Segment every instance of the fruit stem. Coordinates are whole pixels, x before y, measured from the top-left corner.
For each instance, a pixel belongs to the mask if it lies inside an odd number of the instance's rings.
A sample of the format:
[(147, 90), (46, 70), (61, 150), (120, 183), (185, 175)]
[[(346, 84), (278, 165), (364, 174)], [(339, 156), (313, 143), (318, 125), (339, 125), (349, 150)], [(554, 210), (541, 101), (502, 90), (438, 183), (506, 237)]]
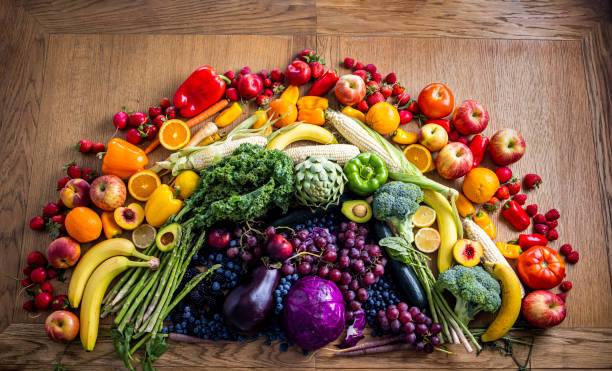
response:
[(149, 260), (154, 257), (150, 256), (149, 256), (136, 250), (134, 250), (131, 255), (136, 258), (138, 258), (144, 260)]

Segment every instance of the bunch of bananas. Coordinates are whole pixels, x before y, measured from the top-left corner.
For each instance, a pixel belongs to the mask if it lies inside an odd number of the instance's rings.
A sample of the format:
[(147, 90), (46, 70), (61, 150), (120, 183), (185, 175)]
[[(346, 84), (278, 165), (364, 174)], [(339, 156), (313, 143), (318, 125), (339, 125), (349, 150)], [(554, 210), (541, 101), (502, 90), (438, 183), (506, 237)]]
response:
[[(93, 350), (97, 338), (101, 303), (106, 290), (115, 277), (130, 267), (147, 267), (151, 269), (158, 269), (160, 262), (158, 258), (139, 253), (132, 242), (123, 238), (114, 238), (99, 243), (88, 250), (82, 257), (76, 267), (71, 278), (68, 293), (70, 305), (74, 308), (81, 306), (80, 315), (80, 336), (82, 344), (85, 350), (89, 351)], [(131, 261), (128, 257), (138, 258), (145, 261)]]

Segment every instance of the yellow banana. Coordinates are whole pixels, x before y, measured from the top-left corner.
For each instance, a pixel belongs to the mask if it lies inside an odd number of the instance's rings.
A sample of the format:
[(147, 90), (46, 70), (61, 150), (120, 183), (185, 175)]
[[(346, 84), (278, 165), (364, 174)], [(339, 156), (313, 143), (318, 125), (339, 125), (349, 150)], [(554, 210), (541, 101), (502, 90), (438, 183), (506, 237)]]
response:
[(279, 134), (270, 141), (267, 146), (267, 149), (277, 149), (282, 150), (290, 144), (302, 140), (307, 140), (325, 144), (335, 144), (338, 142), (330, 131), (317, 125), (301, 123), (286, 132)]
[(131, 256), (149, 261), (150, 257), (139, 252), (135, 248), (134, 244), (129, 240), (122, 238), (115, 238), (106, 240), (97, 244), (88, 250), (81, 258), (72, 274), (68, 291), (68, 296), (70, 304), (74, 309), (79, 306), (85, 286), (91, 274), (102, 262), (111, 257), (119, 255), (126, 256)]
[(453, 255), (452, 253), (453, 247), (458, 238), (456, 224), (455, 224), (453, 211), (451, 206), (447, 199), (439, 193), (431, 190), (424, 189), (424, 202), (435, 210), (437, 217), (438, 230), (440, 235), (441, 242), (438, 252), (437, 264), (439, 272), (441, 273), (450, 268), (453, 261)]
[(485, 333), (481, 337), (481, 341), (486, 342), (494, 341), (505, 335), (514, 324), (519, 316), (521, 308), (521, 288), (519, 280), (511, 267), (501, 263), (490, 264), (485, 262), (485, 266), (493, 276), (501, 282), (502, 296), (502, 302), (501, 307), (492, 323), (490, 324)]
[(137, 262), (131, 261), (126, 256), (116, 256), (108, 259), (101, 264), (93, 271), (84, 291), (80, 314), (80, 336), (83, 347), (87, 351), (93, 350), (97, 339), (101, 303), (107, 288), (116, 276), (131, 267), (149, 267), (155, 270), (159, 265), (159, 259), (153, 257), (148, 261)]

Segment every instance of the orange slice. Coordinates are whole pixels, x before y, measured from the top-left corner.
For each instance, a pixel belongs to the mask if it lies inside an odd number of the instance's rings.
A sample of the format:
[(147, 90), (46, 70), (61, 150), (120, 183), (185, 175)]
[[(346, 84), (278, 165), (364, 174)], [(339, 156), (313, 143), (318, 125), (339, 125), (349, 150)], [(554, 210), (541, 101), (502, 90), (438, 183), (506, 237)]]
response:
[(159, 134), (159, 140), (161, 145), (165, 148), (169, 150), (176, 150), (181, 148), (188, 144), (191, 137), (190, 130), (186, 123), (181, 120), (176, 119), (172, 119), (165, 122), (161, 127)]
[(131, 196), (135, 199), (139, 201), (147, 201), (150, 197), (153, 192), (157, 187), (161, 185), (161, 180), (159, 176), (154, 172), (150, 170), (143, 170), (134, 174), (129, 178), (128, 185), (128, 189)]
[(423, 173), (430, 171), (433, 162), (432, 157), (430, 152), (427, 148), (422, 145), (418, 144), (413, 144), (406, 147), (403, 151), (405, 157), (413, 164)]

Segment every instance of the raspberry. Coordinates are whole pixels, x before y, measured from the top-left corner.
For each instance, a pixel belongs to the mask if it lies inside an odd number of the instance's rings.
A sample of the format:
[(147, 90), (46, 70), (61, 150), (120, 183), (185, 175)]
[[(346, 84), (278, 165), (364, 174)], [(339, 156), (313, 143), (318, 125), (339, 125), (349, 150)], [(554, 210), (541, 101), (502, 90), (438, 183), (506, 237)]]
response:
[(229, 70), (224, 73), (224, 76), (231, 80), (234, 79), (235, 75), (234, 71), (230, 70)]
[(536, 215), (538, 210), (538, 206), (535, 204), (531, 204), (526, 206), (526, 213), (531, 217), (535, 216)]
[(397, 80), (396, 74), (392, 72), (385, 77), (385, 82), (391, 85), (393, 85)]
[(572, 253), (572, 246), (569, 244), (565, 244), (561, 246), (559, 251), (561, 255), (567, 256), (571, 251)]
[(571, 282), (569, 281), (565, 281), (561, 283), (560, 288), (561, 290), (566, 292), (571, 290), (573, 286)]
[(378, 83), (380, 83), (382, 80), (382, 75), (380, 73), (376, 72), (372, 73), (371, 74), (371, 78)]
[(354, 71), (359, 70), (363, 70), (365, 66), (364, 65), (362, 62), (356, 62), (353, 69)]
[(345, 68), (350, 69), (354, 66), (355, 62), (355, 60), (353, 58), (347, 57), (344, 60), (344, 64)]
[(574, 264), (578, 262), (579, 260), (579, 253), (576, 251), (571, 251), (566, 257), (567, 262)]
[(558, 231), (557, 233), (556, 229), (550, 229), (547, 234), (547, 238), (549, 241), (553, 241), (558, 239)]
[(556, 209), (552, 209), (547, 212), (546, 211), (545, 217), (547, 221), (551, 221), (559, 219), (560, 215), (559, 211)]
[(517, 194), (513, 196), (512, 199), (521, 205), (524, 205), (526, 201), (527, 197), (525, 194)]
[(546, 218), (541, 214), (536, 214), (533, 218), (535, 224), (545, 224), (546, 222)]
[(550, 229), (555, 228), (558, 226), (558, 222), (555, 220), (551, 221), (547, 221), (546, 224)]
[(549, 231), (549, 229), (547, 225), (545, 224), (535, 224), (534, 227), (534, 229), (536, 232), (546, 236)]
[(375, 65), (371, 64), (367, 64), (364, 69), (372, 74), (376, 73), (377, 69)]

